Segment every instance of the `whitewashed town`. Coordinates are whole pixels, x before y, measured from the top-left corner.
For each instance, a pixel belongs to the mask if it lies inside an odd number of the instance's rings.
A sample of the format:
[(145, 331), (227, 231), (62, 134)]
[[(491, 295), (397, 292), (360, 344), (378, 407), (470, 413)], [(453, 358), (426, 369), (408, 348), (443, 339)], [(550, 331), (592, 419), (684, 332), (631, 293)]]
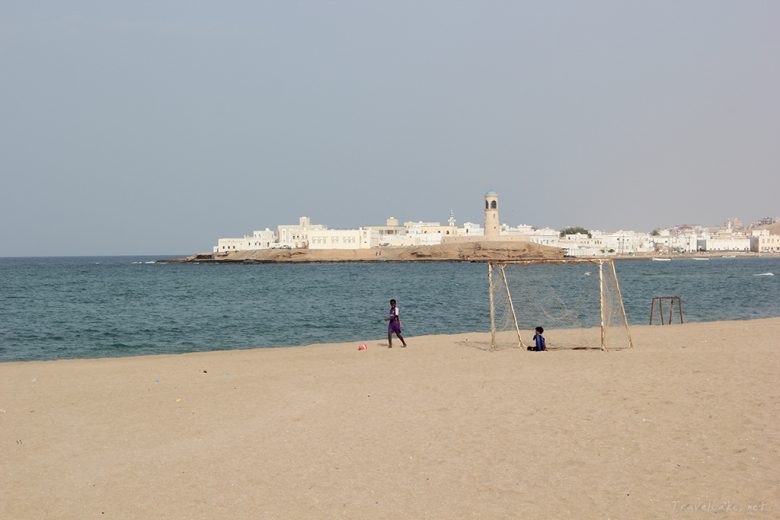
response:
[(491, 191), (485, 194), (484, 223), (465, 222), (459, 226), (452, 210), (446, 223), (414, 221), (401, 222), (391, 215), (382, 225), (367, 225), (354, 229), (331, 229), (325, 224), (312, 222), (308, 217), (302, 216), (297, 224), (278, 225), (276, 230), (265, 228), (239, 238), (220, 238), (212, 251), (217, 255), (233, 252), (272, 249), (317, 249), (340, 250), (419, 246), (431, 246), (445, 243), (479, 241), (508, 241), (529, 242), (563, 249), (568, 256), (583, 257), (700, 253), (775, 253), (780, 252), (780, 237), (767, 228), (778, 222), (777, 218), (767, 217), (746, 226), (738, 218), (731, 218), (719, 226), (708, 226), (685, 224), (644, 232), (625, 230), (612, 231), (588, 230), (581, 227), (558, 229), (521, 224), (513, 226), (500, 222), (497, 193)]

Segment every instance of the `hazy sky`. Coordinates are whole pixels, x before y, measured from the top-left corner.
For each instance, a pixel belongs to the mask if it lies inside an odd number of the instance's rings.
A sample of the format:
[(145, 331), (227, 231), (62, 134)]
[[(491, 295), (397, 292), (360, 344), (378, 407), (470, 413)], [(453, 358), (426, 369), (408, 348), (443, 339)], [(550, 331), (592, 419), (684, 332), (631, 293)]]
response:
[(398, 1), (146, 2), (2, 1), (0, 9), (0, 256), (103, 254), (185, 254), (209, 250), (219, 237), (237, 236), (309, 216), (313, 222), (341, 228), (381, 223), (390, 215), (402, 220), (446, 221), (451, 208), (459, 221), (482, 222), (483, 194), (490, 189), (499, 192), (502, 223), (645, 230), (682, 223), (716, 224), (733, 215), (746, 221), (780, 214), (780, 1), (678, 1)]

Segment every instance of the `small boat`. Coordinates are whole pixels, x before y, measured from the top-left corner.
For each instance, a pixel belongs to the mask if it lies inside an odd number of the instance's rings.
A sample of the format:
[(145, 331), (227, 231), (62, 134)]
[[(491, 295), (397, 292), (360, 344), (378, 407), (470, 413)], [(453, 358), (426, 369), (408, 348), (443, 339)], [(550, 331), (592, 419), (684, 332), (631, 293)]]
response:
[(736, 255), (724, 255), (720, 258), (729, 259), (736, 258)]
[(759, 273), (753, 275), (755, 276), (774, 276), (774, 273), (770, 272), (765, 272), (767, 273)]
[(671, 261), (671, 259), (670, 258), (666, 258), (652, 257), (651, 260), (654, 261)]
[(693, 260), (704, 261), (709, 261), (710, 259), (711, 258), (699, 257), (694, 257)]

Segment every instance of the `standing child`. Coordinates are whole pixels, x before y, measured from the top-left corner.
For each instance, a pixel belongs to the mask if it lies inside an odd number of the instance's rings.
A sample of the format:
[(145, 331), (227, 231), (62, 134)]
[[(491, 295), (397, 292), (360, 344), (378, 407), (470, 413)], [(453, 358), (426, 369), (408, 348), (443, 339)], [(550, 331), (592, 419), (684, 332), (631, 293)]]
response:
[(403, 348), (407, 346), (407, 345), (401, 333), (401, 324), (399, 312), (395, 299), (390, 299), (390, 307), (389, 316), (383, 320), (388, 321), (388, 348), (392, 348), (392, 334), (395, 333), (402, 343)]
[(543, 327), (539, 326), (535, 328), (535, 333), (533, 338), (534, 340), (534, 346), (527, 347), (527, 350), (532, 351), (545, 351), (546, 349), (545, 339), (542, 335), (544, 331)]

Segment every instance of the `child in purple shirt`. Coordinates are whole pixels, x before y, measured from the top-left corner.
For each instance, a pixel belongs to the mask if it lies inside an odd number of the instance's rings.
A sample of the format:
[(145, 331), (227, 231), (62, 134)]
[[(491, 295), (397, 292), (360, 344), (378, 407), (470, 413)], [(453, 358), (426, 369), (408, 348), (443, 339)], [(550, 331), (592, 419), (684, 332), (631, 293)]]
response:
[(383, 319), (388, 322), (388, 348), (392, 348), (392, 334), (395, 333), (402, 343), (403, 348), (407, 346), (407, 345), (401, 333), (401, 325), (398, 307), (396, 305), (396, 299), (390, 299), (390, 307), (389, 316)]

